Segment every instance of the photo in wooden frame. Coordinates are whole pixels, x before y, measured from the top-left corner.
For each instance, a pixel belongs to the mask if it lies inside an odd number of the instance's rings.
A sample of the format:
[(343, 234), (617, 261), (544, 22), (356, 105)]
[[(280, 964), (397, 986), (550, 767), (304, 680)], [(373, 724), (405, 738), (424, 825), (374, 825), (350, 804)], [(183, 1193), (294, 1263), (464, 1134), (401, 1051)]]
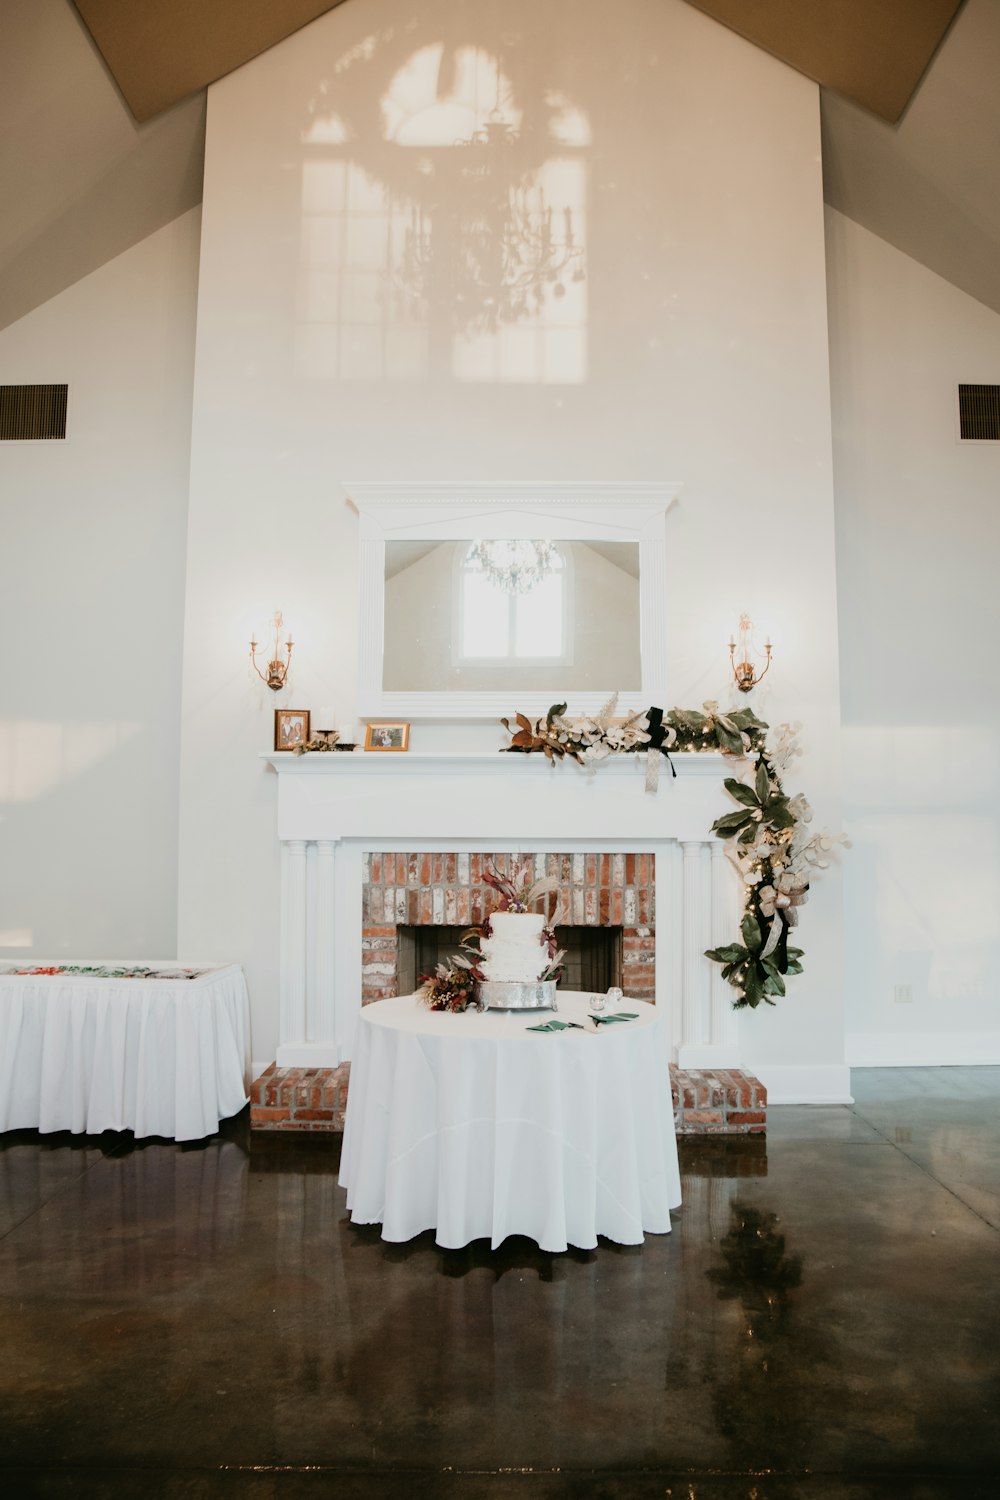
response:
[(310, 711), (287, 708), (277, 708), (275, 712), (274, 737), (274, 751), (290, 751), (301, 745), (306, 744), (310, 737)]

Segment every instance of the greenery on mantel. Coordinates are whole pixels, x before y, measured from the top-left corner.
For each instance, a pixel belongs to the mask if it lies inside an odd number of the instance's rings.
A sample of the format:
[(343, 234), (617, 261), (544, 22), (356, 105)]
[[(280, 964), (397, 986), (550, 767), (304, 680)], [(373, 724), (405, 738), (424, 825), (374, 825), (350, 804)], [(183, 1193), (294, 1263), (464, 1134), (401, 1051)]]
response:
[(647, 756), (647, 788), (655, 791), (658, 758), (713, 749), (748, 764), (742, 775), (725, 777), (724, 786), (736, 807), (713, 822), (711, 831), (725, 842), (726, 852), (744, 880), (745, 900), (739, 940), (707, 951), (705, 956), (722, 965), (722, 975), (735, 989), (734, 1009), (755, 1008), (785, 994), (786, 976), (801, 973), (803, 950), (788, 942), (816, 871), (827, 867), (833, 846), (849, 843), (843, 835), (808, 831), (813, 813), (804, 795), (787, 796), (781, 778), (792, 760), (802, 753), (796, 736), (800, 725), (781, 725), (769, 740), (769, 726), (746, 708), (723, 714), (715, 701), (707, 701), (700, 710), (674, 708), (665, 713), (656, 706), (623, 719), (615, 718), (616, 697), (595, 716), (568, 716), (566, 703), (554, 705), (544, 717), (533, 721), (520, 713), (500, 721), (513, 737), (507, 753), (542, 753), (551, 761), (568, 757), (588, 766), (614, 755), (642, 753)]

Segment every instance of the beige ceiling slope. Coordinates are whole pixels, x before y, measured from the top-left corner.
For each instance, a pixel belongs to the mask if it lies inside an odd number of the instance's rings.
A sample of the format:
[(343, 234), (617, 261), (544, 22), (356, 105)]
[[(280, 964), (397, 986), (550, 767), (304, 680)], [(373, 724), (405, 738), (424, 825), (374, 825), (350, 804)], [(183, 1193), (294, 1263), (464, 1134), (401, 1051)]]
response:
[(818, 83), (849, 98), (886, 120), (894, 123), (899, 119), (963, 0), (687, 0), (691, 4)]
[[(849, 97), (888, 121), (898, 120), (963, 0), (688, 0), (694, 6), (819, 83)], [(147, 120), (270, 48), (343, 0), (74, 0), (137, 121)], [(544, 5), (539, 6), (539, 22), (544, 23)]]
[(827, 95), (822, 100), (824, 195), (829, 204), (994, 310), (1000, 308), (1000, 0), (967, 0), (902, 122), (895, 129), (843, 99)]
[(136, 120), (145, 121), (191, 95), (265, 51), (338, 4), (343, 0), (74, 0)]
[(202, 193), (205, 97), (190, 100), (145, 126), (136, 124), (69, 0), (2, 0), (3, 22), (0, 71), (0, 328), (13, 322), (200, 202)]

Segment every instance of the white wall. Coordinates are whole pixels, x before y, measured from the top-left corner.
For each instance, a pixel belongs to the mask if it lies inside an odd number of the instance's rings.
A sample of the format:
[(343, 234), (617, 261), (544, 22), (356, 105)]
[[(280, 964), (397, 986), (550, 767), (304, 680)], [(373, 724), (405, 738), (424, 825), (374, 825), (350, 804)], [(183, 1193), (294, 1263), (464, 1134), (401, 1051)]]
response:
[(0, 700), (0, 957), (169, 957), (175, 955), (180, 669), (199, 217), (194, 209), (0, 333), (0, 383), (69, 383), (68, 431), (66, 441), (0, 443), (0, 637), (5, 644)]
[[(536, 0), (430, 0), (402, 27), (392, 0), (369, 0), (335, 10), (210, 89), (193, 435), (183, 726), (179, 935), (183, 955), (215, 948), (247, 965), (257, 1059), (275, 1054), (279, 901), (274, 779), (255, 757), (270, 746), (273, 696), (249, 677), (242, 659), (251, 628), (282, 607), (297, 639), (292, 683), (280, 700), (304, 708), (331, 701), (353, 718), (356, 686), (356, 520), (339, 487), (344, 479), (630, 479), (683, 481), (683, 498), (669, 518), (672, 701), (685, 705), (727, 695), (725, 641), (744, 608), (778, 644), (764, 712), (803, 720), (811, 752), (801, 774), (821, 821), (839, 822), (839, 705), (822, 202), (817, 87), (679, 0), (551, 0), (541, 19)], [(587, 278), (546, 326), (452, 341), (447, 292), (428, 318), (382, 313), (399, 280), (378, 267), (390, 228), (403, 231), (433, 152), (414, 143), (436, 129), (447, 147), (461, 130), (439, 103), (454, 88), (456, 48), (499, 49), (522, 114), (523, 151), (548, 157), (552, 196), (572, 195), (588, 248)], [(745, 1060), (786, 1093), (843, 1095), (840, 892), (834, 873), (806, 912), (807, 972), (780, 1007), (748, 1015), (742, 1029)], [(436, 213), (444, 247), (466, 195), (459, 177), (438, 186)], [(344, 171), (352, 173), (349, 266), (337, 267)], [(420, 69), (440, 47), (446, 65), (427, 79)], [(304, 139), (319, 118), (330, 149)], [(443, 733), (416, 726), (414, 748)]]
[[(1000, 444), (959, 444), (957, 428), (957, 385), (1000, 380), (1000, 316), (832, 209), (827, 220), (844, 736), (844, 816), (855, 845), (845, 861), (845, 929), (848, 1059), (855, 1064), (1000, 1063), (997, 974), (1000, 969), (1000, 710), (993, 682), (997, 644), (997, 560), (1000, 555)], [(896, 1003), (896, 986), (909, 986), (913, 1000)]]

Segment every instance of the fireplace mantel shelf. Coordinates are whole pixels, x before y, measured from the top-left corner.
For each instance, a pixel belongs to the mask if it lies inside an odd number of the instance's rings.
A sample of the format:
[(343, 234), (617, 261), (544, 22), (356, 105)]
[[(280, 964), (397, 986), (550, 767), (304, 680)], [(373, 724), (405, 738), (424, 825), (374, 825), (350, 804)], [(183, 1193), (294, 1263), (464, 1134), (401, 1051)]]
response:
[[(298, 756), (290, 751), (263, 753), (261, 759), (269, 763), (279, 775), (340, 776), (350, 775), (405, 776), (466, 773), (477, 775), (566, 775), (586, 778), (616, 776), (646, 777), (646, 757), (643, 753), (615, 755), (593, 765), (583, 766), (569, 758), (554, 764), (541, 754), (513, 754), (491, 751), (372, 753), (313, 752)], [(706, 775), (717, 779), (724, 766), (740, 767), (741, 763), (719, 752), (677, 752), (669, 759), (679, 776)], [(667, 781), (672, 780), (670, 768), (661, 758), (660, 776)]]

